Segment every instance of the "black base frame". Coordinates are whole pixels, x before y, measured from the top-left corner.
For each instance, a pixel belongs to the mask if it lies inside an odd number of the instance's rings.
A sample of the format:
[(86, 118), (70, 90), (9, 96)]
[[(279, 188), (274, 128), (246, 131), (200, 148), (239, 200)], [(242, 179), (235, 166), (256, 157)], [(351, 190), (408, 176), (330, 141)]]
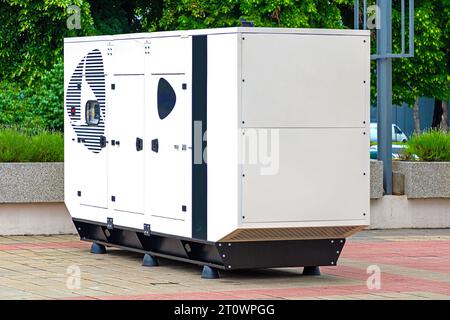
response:
[(79, 219), (74, 218), (73, 221), (82, 240), (120, 248), (154, 256), (171, 259), (224, 270), (250, 269), (278, 267), (330, 266), (336, 265), (346, 239), (287, 240), (281, 241), (218, 242), (213, 242), (147, 231), (142, 230)]

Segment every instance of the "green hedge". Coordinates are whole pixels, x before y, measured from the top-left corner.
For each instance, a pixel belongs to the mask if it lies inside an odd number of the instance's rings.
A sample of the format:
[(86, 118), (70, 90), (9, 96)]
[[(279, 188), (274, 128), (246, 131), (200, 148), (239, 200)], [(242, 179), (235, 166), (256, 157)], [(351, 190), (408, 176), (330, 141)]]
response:
[(4, 129), (0, 129), (0, 162), (62, 162), (64, 159), (64, 146), (63, 135), (58, 132), (53, 132), (43, 131), (30, 135), (29, 133), (11, 128), (6, 128)]
[(419, 161), (448, 162), (450, 162), (450, 133), (445, 133), (441, 131), (434, 130), (430, 130), (418, 135), (415, 135), (406, 143), (407, 147), (405, 154), (408, 159), (415, 159), (416, 155)]

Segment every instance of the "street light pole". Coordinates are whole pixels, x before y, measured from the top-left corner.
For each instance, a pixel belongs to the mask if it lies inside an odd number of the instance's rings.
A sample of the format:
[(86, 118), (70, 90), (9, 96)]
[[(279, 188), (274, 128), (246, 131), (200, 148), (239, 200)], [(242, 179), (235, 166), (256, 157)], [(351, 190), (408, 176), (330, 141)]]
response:
[(388, 56), (392, 51), (392, 0), (377, 0), (377, 4), (379, 9), (380, 20), (380, 25), (377, 29), (377, 45), (379, 57), (377, 60), (377, 116), (378, 122), (377, 127), (378, 159), (383, 161), (384, 176), (383, 183), (385, 194), (391, 195), (393, 187), (392, 184), (392, 59)]

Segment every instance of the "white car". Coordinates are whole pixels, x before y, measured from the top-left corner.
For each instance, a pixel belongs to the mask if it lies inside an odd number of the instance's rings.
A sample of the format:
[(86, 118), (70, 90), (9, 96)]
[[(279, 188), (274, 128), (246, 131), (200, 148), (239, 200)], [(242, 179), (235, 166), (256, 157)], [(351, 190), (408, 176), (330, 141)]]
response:
[[(396, 124), (392, 124), (392, 142), (407, 142), (408, 140), (407, 136), (403, 133), (403, 132)], [(371, 142), (377, 142), (377, 123), (370, 123), (370, 136)]]

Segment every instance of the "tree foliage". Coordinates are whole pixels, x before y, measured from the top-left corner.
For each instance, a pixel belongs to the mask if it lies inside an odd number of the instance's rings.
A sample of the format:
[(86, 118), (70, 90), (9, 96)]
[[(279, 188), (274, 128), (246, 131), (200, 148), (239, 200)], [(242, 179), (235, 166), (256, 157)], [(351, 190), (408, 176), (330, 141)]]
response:
[[(353, 28), (353, 0), (213, 0), (15, 0), (0, 0), (0, 92), (0, 124), (29, 126), (61, 130), (63, 121), (63, 37), (183, 29), (190, 29), (240, 26), (240, 18), (255, 22), (256, 27)], [(450, 30), (450, 0), (416, 0), (416, 16), (415, 58), (395, 60), (393, 68), (393, 99), (395, 104), (407, 103), (411, 105), (418, 96), (428, 96), (449, 100)], [(65, 24), (71, 13), (66, 10), (71, 4), (81, 8), (81, 30), (69, 30)], [(399, 13), (394, 9), (394, 30), (399, 30)], [(376, 81), (372, 81), (372, 91)]]
[(239, 18), (254, 22), (256, 27), (269, 27), (342, 28), (344, 25), (341, 16), (340, 6), (346, 6), (350, 8), (354, 0), (337, 0), (332, 2), (320, 0), (241, 0), (167, 0), (163, 2), (153, 2), (147, 10), (141, 9), (144, 29), (149, 30), (192, 29), (219, 27), (240, 26)]
[[(88, 2), (80, 0), (4, 0), (0, 2), (0, 24), (3, 28), (0, 28), (0, 78), (21, 83), (28, 86), (32, 85), (33, 81), (39, 81), (42, 77), (42, 72), (51, 68), (53, 64), (62, 56), (63, 44), (63, 38), (67, 36), (92, 34), (94, 30)], [(66, 9), (71, 5), (76, 5), (81, 8), (82, 30), (69, 30), (66, 25), (66, 21), (70, 14)]]
[[(434, 97), (441, 100), (450, 100), (450, 81), (449, 71), (450, 67), (448, 54), (450, 37), (449, 39), (450, 30), (449, 26), (450, 16), (450, 1), (446, 0), (416, 0), (415, 21), (415, 49), (413, 58), (405, 59), (396, 59), (393, 64), (393, 103), (398, 105), (405, 103), (411, 106), (420, 96)], [(398, 28), (400, 22), (399, 14), (394, 16)], [(398, 52), (400, 49), (398, 42), (394, 42), (394, 49)]]

